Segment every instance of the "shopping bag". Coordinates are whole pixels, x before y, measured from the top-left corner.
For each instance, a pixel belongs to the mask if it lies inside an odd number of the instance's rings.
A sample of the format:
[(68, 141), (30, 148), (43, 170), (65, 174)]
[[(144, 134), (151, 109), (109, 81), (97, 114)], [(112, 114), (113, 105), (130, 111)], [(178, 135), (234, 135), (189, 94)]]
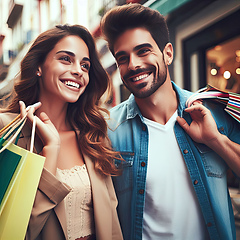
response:
[(208, 99), (218, 102), (224, 105), (225, 106), (224, 110), (237, 121), (240, 122), (240, 95), (236, 93), (229, 92), (220, 90), (208, 84), (206, 87), (201, 89), (195, 93), (190, 97), (188, 99), (186, 102), (187, 107), (191, 106), (193, 102), (197, 100)]
[[(0, 155), (0, 203), (1, 203), (5, 193), (14, 173), (19, 162), (21, 158), (21, 156), (20, 155), (10, 151), (7, 149), (7, 146), (3, 147), (6, 149), (5, 152), (2, 146), (3, 144), (8, 138), (15, 129), (19, 128), (17, 132), (18, 135), (23, 126), (25, 122), (21, 121), (18, 125), (20, 126), (18, 127), (15, 123), (15, 127), (14, 128), (14, 123), (18, 120), (20, 115), (19, 114), (17, 118), (16, 118), (9, 124), (2, 129), (0, 130), (0, 134), (1, 134), (7, 131), (8, 137), (5, 133), (0, 139), (0, 148), (2, 153)], [(8, 161), (4, 161), (4, 159), (8, 159)], [(14, 139), (14, 134), (12, 140), (13, 141)], [(16, 142), (14, 143), (17, 143), (17, 139)]]
[[(35, 130), (35, 119), (32, 129), (31, 146), (29, 151), (18, 146), (12, 143), (9, 144), (10, 141), (5, 141), (2, 148), (5, 148), (0, 155), (4, 153), (4, 156), (8, 155), (8, 151), (12, 154), (20, 156), (20, 160), (12, 176), (2, 200), (0, 207), (0, 239), (7, 240), (15, 239), (19, 240), (24, 239), (26, 232), (34, 201), (38, 185), (43, 167), (45, 159), (45, 157), (39, 155), (32, 152), (33, 148), (33, 142)], [(1, 158), (5, 161), (9, 160), (6, 158)], [(20, 133), (16, 132), (15, 137)], [(20, 129), (23, 127), (21, 125)]]

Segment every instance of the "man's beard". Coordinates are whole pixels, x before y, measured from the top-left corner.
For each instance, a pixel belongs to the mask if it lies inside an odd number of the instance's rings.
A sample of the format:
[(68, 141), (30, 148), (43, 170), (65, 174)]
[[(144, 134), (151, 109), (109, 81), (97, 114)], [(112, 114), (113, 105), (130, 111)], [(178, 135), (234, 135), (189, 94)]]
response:
[(133, 70), (129, 71), (126, 75), (124, 75), (123, 79), (127, 79), (137, 74), (147, 72), (151, 72), (152, 75), (153, 73), (153, 80), (151, 84), (150, 88), (149, 88), (145, 90), (143, 89), (147, 86), (148, 82), (144, 82), (137, 85), (134, 89), (123, 81), (124, 84), (129, 91), (137, 98), (146, 98), (150, 96), (155, 92), (165, 83), (167, 76), (167, 69), (165, 64), (164, 63), (164, 68), (162, 72), (158, 72), (158, 75), (157, 75), (155, 66), (152, 66), (148, 68)]

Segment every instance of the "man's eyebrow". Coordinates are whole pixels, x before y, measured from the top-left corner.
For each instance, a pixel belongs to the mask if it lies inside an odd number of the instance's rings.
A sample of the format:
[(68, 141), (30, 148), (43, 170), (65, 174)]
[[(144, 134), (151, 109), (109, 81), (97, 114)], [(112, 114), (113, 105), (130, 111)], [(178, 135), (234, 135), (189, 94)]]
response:
[(136, 51), (140, 49), (145, 47), (152, 48), (152, 45), (148, 43), (144, 43), (144, 44), (137, 45), (136, 48), (135, 46), (133, 50)]
[[(56, 54), (63, 53), (65, 53), (71, 56), (75, 57), (76, 56), (73, 52), (64, 50), (59, 50), (61, 51), (56, 52)], [(91, 62), (89, 58), (88, 57), (84, 57), (83, 60), (86, 61), (87, 61)]]
[[(152, 48), (152, 45), (148, 43), (144, 43), (144, 44), (137, 45), (137, 46), (133, 48), (133, 51), (139, 51), (137, 50), (141, 49), (145, 47)], [(125, 55), (127, 53), (124, 51), (120, 51), (116, 53), (115, 56), (117, 58), (122, 55)]]
[(117, 58), (121, 56), (121, 55), (125, 55), (127, 53), (124, 51), (120, 51), (115, 54), (115, 58)]

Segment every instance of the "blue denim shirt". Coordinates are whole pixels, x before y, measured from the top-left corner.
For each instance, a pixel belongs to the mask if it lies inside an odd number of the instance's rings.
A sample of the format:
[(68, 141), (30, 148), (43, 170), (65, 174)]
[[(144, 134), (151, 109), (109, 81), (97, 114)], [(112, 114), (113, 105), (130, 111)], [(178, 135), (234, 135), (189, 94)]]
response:
[[(142, 239), (142, 234), (143, 216), (145, 197), (146, 177), (148, 162), (148, 144), (149, 138), (147, 126), (144, 124), (143, 117), (136, 103), (133, 95), (131, 95), (128, 100), (111, 109), (111, 117), (109, 121), (109, 136), (115, 150), (120, 152), (125, 161), (116, 161), (117, 168), (122, 169), (122, 175), (117, 177), (113, 177), (114, 184), (119, 203), (118, 208), (119, 217), (124, 237), (125, 240), (138, 240)], [(174, 129), (177, 140), (188, 170), (208, 231), (209, 235), (211, 239), (231, 240), (236, 239), (234, 218), (232, 208), (232, 206), (227, 187), (227, 179), (226, 172), (228, 168), (225, 162), (220, 156), (205, 145), (193, 142), (176, 121)], [(218, 127), (219, 131), (229, 137), (234, 142), (240, 143), (240, 124), (224, 111), (222, 105), (208, 101), (203, 104), (210, 109)], [(172, 83), (178, 97), (179, 102), (178, 107), (178, 115), (185, 118), (189, 123), (191, 120), (190, 115), (184, 112), (186, 99), (193, 93), (179, 88), (176, 84)]]

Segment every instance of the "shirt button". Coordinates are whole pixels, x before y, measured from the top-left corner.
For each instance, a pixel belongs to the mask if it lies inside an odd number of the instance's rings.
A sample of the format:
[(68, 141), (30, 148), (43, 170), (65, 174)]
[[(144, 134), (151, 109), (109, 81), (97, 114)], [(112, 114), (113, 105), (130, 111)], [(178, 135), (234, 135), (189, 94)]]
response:
[(198, 180), (195, 180), (194, 183), (194, 185), (197, 185), (198, 184)]
[(139, 192), (140, 194), (144, 194), (144, 189), (140, 189)]
[(219, 129), (221, 133), (222, 132), (224, 131), (224, 127), (220, 127)]
[(210, 221), (208, 224), (207, 222), (207, 227), (211, 227), (212, 225), (212, 223)]
[(146, 131), (146, 126), (144, 124), (142, 127), (143, 132), (144, 131)]
[(184, 152), (185, 155), (186, 153), (187, 155), (188, 151), (186, 148), (183, 152)]
[(141, 166), (144, 167), (145, 167), (146, 163), (145, 162), (141, 162)]

